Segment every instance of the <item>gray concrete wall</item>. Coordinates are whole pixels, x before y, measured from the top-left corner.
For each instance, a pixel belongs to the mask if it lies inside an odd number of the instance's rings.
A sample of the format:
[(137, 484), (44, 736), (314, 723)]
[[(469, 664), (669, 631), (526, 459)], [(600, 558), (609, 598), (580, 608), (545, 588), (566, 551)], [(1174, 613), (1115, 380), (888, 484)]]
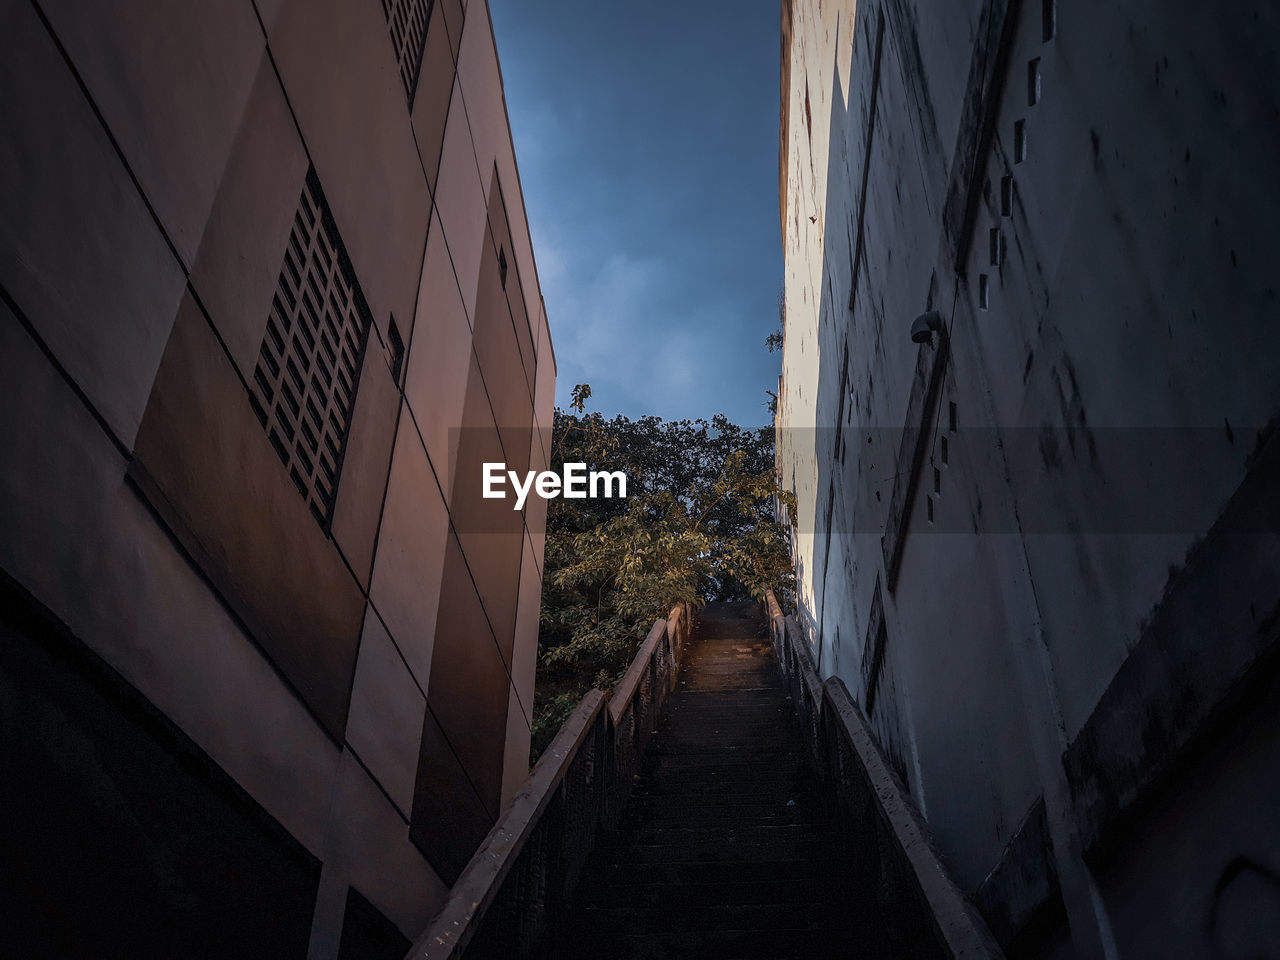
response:
[[(1280, 402), (1280, 342), (1273, 337), (1276, 186), (1265, 170), (1276, 149), (1279, 89), (1267, 67), (1280, 35), (1274, 12), (1261, 3), (1216, 10), (1193, 4), (1062, 4), (1046, 41), (1042, 3), (785, 3), (783, 219), (787, 306), (778, 467), (798, 495), (800, 618), (823, 675), (839, 675), (863, 704), (884, 751), (925, 815), (948, 865), (1016, 955), (1066, 915), (1078, 954), (1156, 955), (1209, 956), (1209, 904), (1234, 855), (1275, 874), (1275, 831), (1257, 817), (1257, 798), (1242, 790), (1233, 802), (1245, 829), (1211, 853), (1208, 839), (1180, 862), (1177, 883), (1160, 880), (1149, 851), (1182, 843), (1185, 827), (1154, 826), (1142, 849), (1114, 852), (1118, 825), (1159, 796), (1207, 804), (1213, 771), (1185, 772), (1183, 753), (1197, 738), (1235, 738), (1223, 704), (1271, 666), (1277, 523), (1250, 489), (1274, 480), (1268, 448)], [(948, 331), (937, 396), (927, 397), (927, 376), (944, 346), (911, 343), (912, 319), (937, 309)], [(1116, 892), (1120, 875), (1163, 889), (1140, 903)], [(1159, 929), (1189, 898), (1196, 906), (1176, 938)], [(1253, 776), (1273, 783), (1278, 772), (1262, 751), (1253, 754)], [(922, 436), (916, 475), (903, 429)], [(906, 535), (896, 541), (895, 489)]]
[[(304, 854), (288, 895), (314, 911), (297, 953), (319, 958), (370, 950), (394, 955), (437, 911), (454, 876), (527, 774), (545, 512), (540, 498), (494, 533), (468, 513), (468, 480), (457, 474), (460, 427), (472, 423), (511, 464), (545, 464), (556, 370), (516, 168), (488, 10), (483, 2), (403, 3), (429, 12), (420, 73), (410, 98), (382, 5), (348, 0), (94, 7), (56, 1), (6, 4), (0, 14), (0, 393), (0, 433), (9, 452), (0, 466), (0, 562), (15, 609), (39, 609), (39, 629), (83, 647), (110, 690), (103, 710), (155, 710), (131, 735), (156, 738), (141, 753), (191, 749), (242, 798), (225, 811), (258, 809)], [(367, 323), (351, 352), (352, 398), (332, 510), (319, 522), (291, 479), (252, 403), (261, 352), (303, 194), (313, 181), (321, 189), (339, 262)], [(113, 767), (86, 762), (77, 775), (99, 792), (112, 789)], [(67, 870), (105, 870), (106, 847), (87, 846)], [(34, 900), (59, 897), (55, 870), (26, 892)], [(60, 763), (57, 736), (43, 740), (47, 763)], [(185, 853), (154, 841), (182, 874)], [(397, 337), (405, 355), (393, 370)]]

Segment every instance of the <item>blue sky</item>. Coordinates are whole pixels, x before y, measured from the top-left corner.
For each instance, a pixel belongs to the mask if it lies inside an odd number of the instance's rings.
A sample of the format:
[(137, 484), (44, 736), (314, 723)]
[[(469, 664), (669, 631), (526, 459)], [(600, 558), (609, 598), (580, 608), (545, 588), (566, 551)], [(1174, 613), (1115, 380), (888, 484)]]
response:
[(767, 423), (765, 389), (775, 389), (781, 355), (768, 353), (763, 339), (778, 326), (777, 299), (782, 277), (777, 200), (779, 8), (776, 0), (687, 0), (626, 4), (610, 0), (489, 0), (523, 189), (558, 365), (557, 403), (563, 406), (574, 383), (591, 383), (593, 409), (609, 414), (709, 417), (718, 411), (747, 426)]

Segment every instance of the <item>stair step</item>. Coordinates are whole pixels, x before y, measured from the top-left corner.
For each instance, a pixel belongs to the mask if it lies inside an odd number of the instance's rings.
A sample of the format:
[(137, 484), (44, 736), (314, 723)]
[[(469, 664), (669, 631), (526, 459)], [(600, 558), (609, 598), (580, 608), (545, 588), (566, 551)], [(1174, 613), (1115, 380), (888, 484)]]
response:
[(700, 781), (696, 783), (643, 783), (639, 785), (648, 795), (691, 805), (705, 805), (754, 801), (771, 801), (779, 806), (785, 806), (788, 801), (796, 800), (798, 806), (802, 792), (794, 788), (793, 784), (782, 782), (752, 784), (748, 781), (736, 782), (723, 781), (719, 782)]
[(646, 760), (673, 756), (693, 760), (717, 760), (729, 762), (753, 762), (758, 764), (792, 762), (803, 759), (804, 754), (795, 743), (761, 743), (758, 739), (733, 735), (710, 745), (705, 744), (690, 731), (683, 731), (678, 734), (664, 732), (652, 742)]
[(690, 804), (681, 800), (659, 800), (647, 797), (639, 799), (632, 796), (636, 806), (626, 810), (624, 822), (672, 823), (693, 826), (733, 824), (750, 824), (769, 825), (789, 823), (807, 823), (822, 822), (822, 811), (816, 802), (798, 803), (787, 807), (785, 802), (755, 803), (712, 803)]
[(629, 846), (627, 853), (633, 863), (737, 863), (781, 859), (816, 859), (834, 854), (830, 841), (806, 837), (804, 838), (755, 841), (741, 840), (732, 842), (714, 841), (690, 841), (679, 843), (636, 843)]
[(760, 891), (766, 898), (750, 902), (664, 902), (657, 906), (638, 904), (611, 906), (595, 905), (584, 908), (583, 919), (586, 923), (620, 931), (644, 931), (656, 935), (681, 932), (693, 937), (714, 932), (729, 932), (747, 929), (812, 930), (831, 923), (837, 906), (835, 901), (805, 901), (783, 902), (767, 898), (767, 886), (760, 884)]
[[(593, 940), (595, 953), (582, 953), (575, 956), (608, 956), (613, 960), (675, 960), (680, 957), (701, 960), (742, 960), (746, 958), (809, 959), (818, 956), (859, 957), (839, 931), (821, 926), (805, 930), (758, 928), (701, 932), (681, 930), (616, 931), (598, 927), (588, 939)], [(600, 953), (601, 943), (608, 943), (607, 953)]]
[(733, 756), (717, 758), (674, 754), (648, 758), (642, 769), (654, 776), (660, 773), (664, 776), (686, 776), (699, 780), (722, 780), (743, 779), (762, 782), (795, 782), (798, 773), (797, 764), (803, 760), (800, 754), (789, 755), (791, 762), (784, 769), (759, 763), (750, 758)]
[[(828, 856), (775, 860), (761, 859), (737, 863), (689, 862), (644, 863), (636, 862), (618, 862), (597, 865), (590, 875), (594, 882), (622, 887), (670, 885), (683, 887), (688, 885), (733, 883), (780, 882), (803, 880), (822, 880), (836, 884), (844, 871), (844, 862), (833, 855)], [(584, 877), (583, 888), (590, 886)]]
[(642, 846), (678, 845), (692, 849), (700, 849), (701, 845), (718, 844), (763, 845), (812, 841), (819, 842), (825, 840), (827, 832), (812, 824), (798, 823), (763, 825), (734, 824), (699, 826), (681, 826), (671, 822), (651, 823), (632, 832), (628, 839), (630, 844)]
[(754, 881), (737, 879), (699, 883), (659, 884), (648, 883), (595, 885), (584, 891), (583, 904), (589, 906), (674, 907), (678, 909), (732, 905), (828, 903), (842, 889), (828, 877), (806, 877), (784, 880), (772, 878)]

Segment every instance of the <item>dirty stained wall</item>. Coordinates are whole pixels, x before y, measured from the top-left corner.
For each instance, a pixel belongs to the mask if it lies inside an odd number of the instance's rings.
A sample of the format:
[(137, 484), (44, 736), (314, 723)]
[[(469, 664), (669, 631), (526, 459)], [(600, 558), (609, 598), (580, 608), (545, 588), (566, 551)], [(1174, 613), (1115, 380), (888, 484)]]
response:
[[(1195, 741), (1236, 742), (1227, 703), (1260, 709), (1276, 633), (1277, 517), (1261, 490), (1274, 479), (1273, 424), (1280, 407), (1280, 340), (1274, 337), (1277, 185), (1267, 172), (1280, 140), (1280, 90), (1269, 69), (1280, 41), (1278, 14), (1264, 3), (1214, 10), (1195, 3), (795, 2), (784, 3), (780, 210), (785, 252), (785, 344), (778, 415), (778, 465), (784, 486), (797, 492), (799, 617), (823, 674), (840, 676), (867, 712), (882, 748), (924, 814), (947, 864), (1015, 955), (1073, 942), (1082, 956), (1106, 941), (1146, 955), (1155, 917), (1170, 923), (1165, 956), (1203, 956), (1234, 935), (1215, 919), (1233, 878), (1277, 875), (1274, 804), (1206, 787), (1220, 772), (1186, 773)], [(1174, 892), (1137, 901), (1121, 887), (1155, 875), (1150, 852), (1161, 844), (1181, 850)], [(1264, 737), (1250, 756), (1255, 783), (1280, 780)], [(913, 319), (936, 309), (945, 328), (926, 345), (910, 340)], [(1205, 819), (1176, 828), (1157, 811), (1170, 802), (1202, 810)], [(1139, 849), (1121, 845), (1122, 825), (1142, 815), (1150, 836)], [(1274, 910), (1280, 891), (1262, 881), (1253, 895)]]

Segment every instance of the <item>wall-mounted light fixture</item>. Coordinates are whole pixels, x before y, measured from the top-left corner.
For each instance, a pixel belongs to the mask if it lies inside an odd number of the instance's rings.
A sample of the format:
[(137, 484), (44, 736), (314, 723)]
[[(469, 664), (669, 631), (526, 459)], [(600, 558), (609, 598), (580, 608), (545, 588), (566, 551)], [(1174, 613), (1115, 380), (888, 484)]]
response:
[(941, 333), (943, 329), (941, 314), (935, 310), (922, 314), (916, 318), (912, 325), (911, 332), (911, 340), (916, 343), (932, 343), (932, 337), (935, 332)]

